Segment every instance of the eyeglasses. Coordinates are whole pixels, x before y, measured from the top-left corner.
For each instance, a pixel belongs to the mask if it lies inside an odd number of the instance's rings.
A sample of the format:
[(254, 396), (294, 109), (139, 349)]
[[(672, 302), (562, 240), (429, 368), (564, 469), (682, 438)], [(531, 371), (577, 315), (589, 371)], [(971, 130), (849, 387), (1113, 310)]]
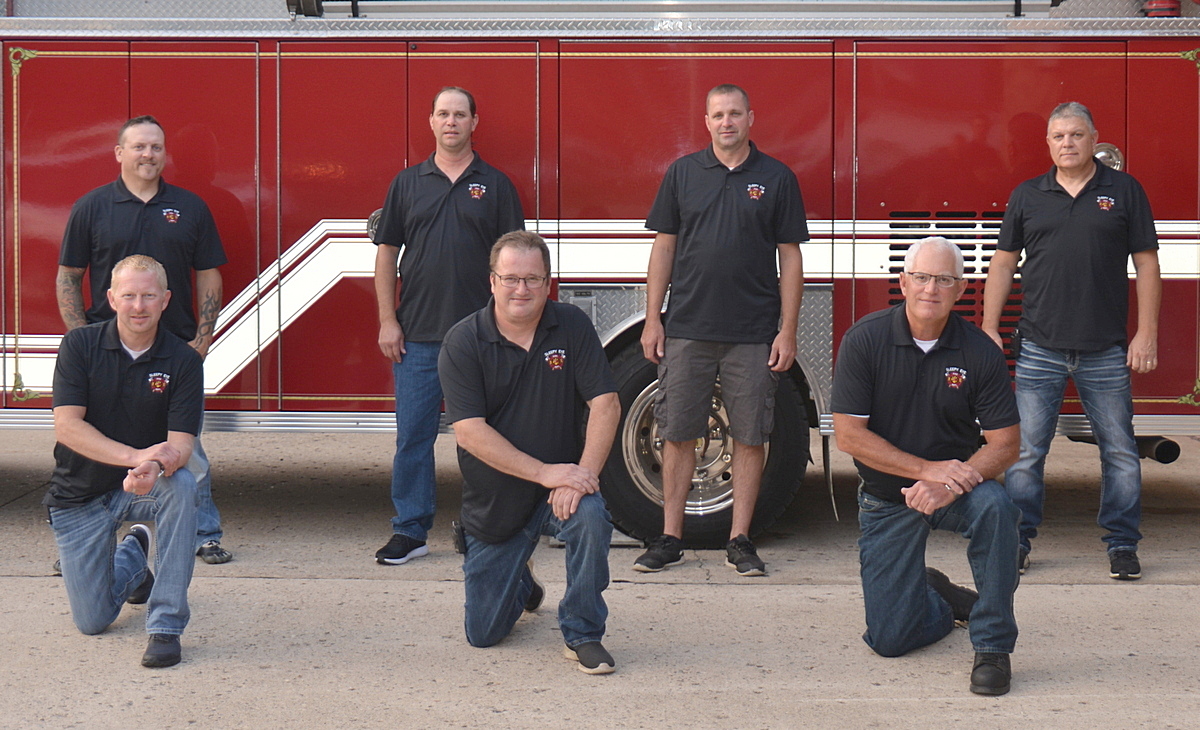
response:
[(919, 286), (925, 286), (933, 279), (939, 288), (951, 288), (964, 278), (947, 275), (935, 275), (919, 272), (905, 272), (915, 284)]
[(523, 281), (529, 290), (536, 290), (542, 288), (548, 280), (548, 277), (538, 276), (518, 277), (513, 275), (500, 275), (495, 272), (491, 273), (497, 277), (502, 285), (507, 288), (515, 288)]

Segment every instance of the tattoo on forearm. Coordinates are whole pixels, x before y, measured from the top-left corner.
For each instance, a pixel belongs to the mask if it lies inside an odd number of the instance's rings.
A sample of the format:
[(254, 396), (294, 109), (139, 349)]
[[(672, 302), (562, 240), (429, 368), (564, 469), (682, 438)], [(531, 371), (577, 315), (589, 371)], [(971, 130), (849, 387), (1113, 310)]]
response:
[(68, 331), (87, 325), (85, 308), (82, 291), (82, 271), (60, 271), (56, 281), (56, 294), (61, 317)]
[(204, 298), (201, 304), (197, 334), (197, 339), (211, 339), (214, 334), (216, 320), (220, 310), (220, 294), (216, 291), (210, 290), (204, 293)]

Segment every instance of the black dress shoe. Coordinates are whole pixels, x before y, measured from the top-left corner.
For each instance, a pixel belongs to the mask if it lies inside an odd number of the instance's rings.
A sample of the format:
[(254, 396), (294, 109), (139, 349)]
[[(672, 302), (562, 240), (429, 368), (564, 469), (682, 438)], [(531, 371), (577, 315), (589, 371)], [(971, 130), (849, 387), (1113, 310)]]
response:
[(181, 659), (180, 637), (176, 635), (164, 634), (150, 634), (147, 648), (141, 660), (142, 666), (153, 668), (169, 667), (178, 664)]
[(989, 653), (977, 652), (975, 658), (971, 678), (970, 690), (975, 693), (986, 695), (1002, 695), (1010, 691), (1011, 670), (1009, 654), (999, 653)]

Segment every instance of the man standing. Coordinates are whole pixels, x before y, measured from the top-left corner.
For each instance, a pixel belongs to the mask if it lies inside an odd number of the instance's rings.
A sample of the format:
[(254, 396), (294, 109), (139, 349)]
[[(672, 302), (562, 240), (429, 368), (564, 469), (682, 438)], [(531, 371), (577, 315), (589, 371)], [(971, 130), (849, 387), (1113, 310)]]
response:
[[(149, 255), (164, 265), (173, 296), (162, 318), (163, 328), (190, 344), (204, 359), (211, 345), (222, 298), (222, 279), (217, 267), (227, 262), (214, 221), (205, 203), (197, 196), (161, 179), (166, 159), (164, 130), (153, 116), (140, 116), (127, 121), (119, 132), (115, 155), (122, 172), (116, 181), (90, 191), (73, 205), (63, 238), (56, 287), (60, 313), (68, 331), (112, 318), (114, 312), (104, 294), (110, 285), (109, 276), (116, 262), (135, 253)], [(223, 534), (218, 510), (212, 500), (210, 464), (201, 444), (196, 438), (189, 469), (197, 479), (200, 501), (195, 553), (207, 563), (226, 563), (233, 555), (219, 544)], [(85, 310), (82, 289), (83, 274), (89, 269), (92, 305)], [(195, 300), (192, 291), (193, 270), (195, 274)], [(199, 320), (193, 301), (199, 304)]]
[[(847, 331), (840, 347), (833, 387), (832, 409), (838, 448), (854, 457), (859, 473), (860, 562), (867, 626), (863, 639), (878, 654), (892, 658), (937, 641), (952, 631), (955, 621), (968, 621), (975, 656), (970, 691), (991, 695), (1005, 694), (1010, 687), (1010, 657), (1017, 637), (1012, 598), (1018, 582), (1016, 555), (1019, 513), (996, 478), (1016, 459), (1020, 440), (1017, 410), (1004, 357), (979, 329), (951, 311), (964, 289), (962, 251), (942, 237), (920, 240), (909, 248), (900, 282), (905, 302), (865, 317)], [(969, 539), (968, 558), (978, 592), (954, 585), (942, 572), (924, 566), (926, 542), (931, 528), (954, 531)], [(987, 443), (979, 448), (980, 427)]]
[[(599, 487), (599, 477), (622, 414), (614, 380), (592, 322), (574, 306), (548, 301), (550, 258), (546, 243), (535, 233), (520, 231), (506, 234), (497, 241), (490, 256), (492, 301), (449, 330), (437, 365), (445, 395), (447, 420), (453, 423), (464, 484), (461, 530), (465, 580), (465, 632), (470, 645), (487, 648), (507, 636), (523, 611), (535, 611), (544, 597), (544, 589), (530, 571), (530, 558), (542, 533), (555, 535), (566, 544), (567, 588), (559, 607), (559, 624), (569, 657), (587, 674), (612, 673), (616, 663), (602, 645), (608, 611), (602, 593), (608, 584), (608, 552), (612, 528)], [(583, 443), (578, 443), (584, 403), (589, 408)]]
[[(1048, 173), (1020, 184), (1010, 196), (986, 283), (983, 329), (1000, 345), (999, 325), (1022, 250), (1026, 254), (1022, 272), (1023, 309), (1014, 343), (1017, 400), (1021, 416), (1021, 457), (1006, 473), (1006, 488), (1022, 512), (1020, 558), (1022, 573), (1028, 567), (1031, 543), (1043, 518), (1045, 457), (1049, 451), (1068, 378), (1073, 379), (1102, 457), (1099, 522), (1105, 533), (1111, 579), (1136, 580), (1142, 575), (1137, 553), (1140, 518), (1141, 472), (1132, 423), (1133, 412), (1129, 369), (1145, 374), (1157, 367), (1157, 332), (1161, 285), (1154, 220), (1145, 192), (1134, 177), (1101, 164), (1093, 155), (1098, 137), (1090, 111), (1076, 101), (1058, 105), (1049, 118), (1047, 140), (1054, 165)], [(1126, 349), (1128, 306), (1128, 260), (1131, 255), (1136, 272), (1137, 331)]]
[[(437, 363), (443, 337), (453, 324), (484, 305), (488, 298), (488, 253), (493, 243), (504, 233), (525, 228), (519, 196), (507, 176), (484, 162), (472, 148), (472, 134), (479, 121), (473, 96), (463, 88), (445, 87), (434, 97), (430, 121), (437, 147), (428, 159), (399, 173), (390, 186), (374, 240), (377, 250), (374, 281), (380, 321), (379, 347), (393, 365), (397, 433), (391, 487), (394, 510), (391, 540), (375, 554), (378, 564), (398, 565), (429, 553), (425, 542), (435, 514), (434, 444), (437, 436), (442, 395), (438, 380)], [(399, 271), (403, 284), (397, 309), (397, 262), (402, 247), (406, 250)]]
[[(180, 637), (190, 617), (187, 594), (193, 570), (197, 511), (197, 482), (187, 467), (204, 408), (201, 355), (159, 325), (171, 299), (165, 269), (150, 257), (137, 255), (121, 260), (111, 272), (111, 286), (106, 295), (116, 319), (72, 329), (62, 340), (54, 374), (55, 468), (45, 500), (59, 551), (63, 576), (75, 625), (86, 635), (101, 633), (115, 620), (123, 603), (149, 604), (146, 620), (149, 642), (141, 663), (147, 667), (168, 667), (181, 661)], [(147, 567), (151, 533), (145, 525), (134, 525), (114, 549), (113, 542), (119, 525), (126, 520), (155, 521), (158, 580)]]
[[(728, 83), (714, 88), (707, 95), (705, 121), (712, 138), (712, 146), (674, 161), (664, 177), (646, 225), (657, 232), (649, 259), (646, 320), (641, 341), (645, 358), (658, 365), (660, 396), (655, 412), (663, 447), (664, 534), (650, 541), (633, 568), (651, 573), (682, 562), (684, 512), (695, 465), (695, 441), (708, 431), (713, 384), (718, 376), (734, 442), (732, 466), (733, 511), (726, 563), (743, 576), (763, 575), (766, 568), (748, 537), (762, 475), (766, 443), (773, 428), (773, 400), (779, 374), (787, 372), (794, 361), (803, 276), (800, 242), (809, 240), (804, 208), (796, 177), (787, 166), (760, 152), (748, 136), (755, 117), (744, 89)], [(661, 312), (669, 284), (671, 297), (664, 317)]]

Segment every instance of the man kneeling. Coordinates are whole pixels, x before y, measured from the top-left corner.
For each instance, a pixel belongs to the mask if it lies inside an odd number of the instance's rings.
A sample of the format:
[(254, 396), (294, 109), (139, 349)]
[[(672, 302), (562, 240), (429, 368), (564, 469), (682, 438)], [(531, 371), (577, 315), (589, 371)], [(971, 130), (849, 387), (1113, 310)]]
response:
[[(56, 465), (45, 500), (58, 547), (64, 581), (75, 625), (86, 635), (102, 633), (117, 617), (123, 603), (148, 604), (146, 624), (150, 639), (141, 663), (147, 667), (167, 667), (181, 661), (180, 637), (190, 617), (187, 594), (193, 571), (198, 497), (195, 477), (186, 467), (204, 407), (201, 356), (186, 343), (158, 326), (170, 298), (165, 271), (155, 259), (137, 254), (122, 260), (114, 267), (107, 296), (116, 319), (74, 329), (63, 338), (55, 368), (53, 391)], [(149, 569), (150, 533), (146, 525), (134, 525), (122, 540), (113, 544), (120, 523), (128, 521), (155, 521), (157, 581)]]
[[(943, 238), (927, 238), (910, 246), (899, 282), (906, 301), (890, 309), (866, 316), (847, 332), (840, 347), (833, 389), (834, 427), (839, 448), (853, 456), (860, 475), (860, 559), (867, 627), (864, 639), (875, 652), (890, 658), (937, 641), (951, 631), (955, 621), (968, 621), (975, 654), (970, 690), (997, 696), (1010, 690), (1010, 658), (1017, 636), (1012, 597), (1018, 583), (1018, 511), (995, 478), (1018, 458), (1019, 418), (1003, 353), (981, 330), (950, 311), (965, 289), (961, 250)], [(943, 573), (925, 566), (925, 546), (930, 529), (952, 530), (969, 539), (968, 558), (978, 592), (953, 585)], [(980, 427), (987, 443), (979, 448)]]
[[(588, 674), (612, 673), (616, 663), (601, 643), (608, 611), (602, 593), (609, 583), (608, 552), (612, 528), (599, 487), (599, 474), (611, 446), (621, 414), (615, 383), (592, 322), (577, 307), (548, 301), (550, 264), (549, 249), (538, 234), (516, 230), (499, 238), (489, 257), (492, 298), (485, 307), (453, 326), (444, 339), (438, 367), (445, 400), (446, 419), (453, 424), (464, 483), (462, 516), (465, 586), (465, 629), (470, 645), (488, 647), (506, 637), (523, 611), (537, 610), (545, 591), (530, 571), (530, 560), (541, 534), (553, 534), (566, 543), (567, 588), (559, 607), (559, 622), (566, 648), (564, 654)], [(585, 402), (590, 410), (582, 447), (578, 438)]]

